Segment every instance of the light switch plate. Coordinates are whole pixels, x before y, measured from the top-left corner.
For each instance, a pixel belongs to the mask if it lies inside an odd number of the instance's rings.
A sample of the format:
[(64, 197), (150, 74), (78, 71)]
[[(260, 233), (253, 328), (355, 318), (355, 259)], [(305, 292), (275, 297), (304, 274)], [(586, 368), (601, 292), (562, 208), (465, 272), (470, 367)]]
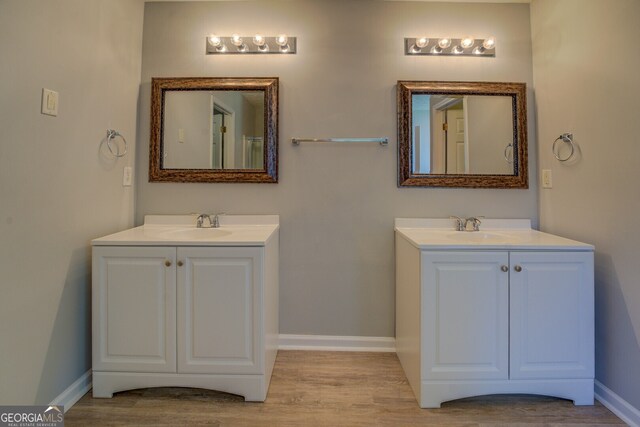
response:
[(47, 115), (54, 116), (58, 116), (58, 104), (59, 96), (58, 92), (44, 88), (42, 90), (42, 96), (41, 113)]
[(548, 189), (552, 188), (552, 171), (549, 169), (543, 169), (542, 172), (542, 187)]
[(132, 167), (128, 166), (125, 166), (123, 170), (123, 181), (122, 186), (127, 187), (132, 185)]

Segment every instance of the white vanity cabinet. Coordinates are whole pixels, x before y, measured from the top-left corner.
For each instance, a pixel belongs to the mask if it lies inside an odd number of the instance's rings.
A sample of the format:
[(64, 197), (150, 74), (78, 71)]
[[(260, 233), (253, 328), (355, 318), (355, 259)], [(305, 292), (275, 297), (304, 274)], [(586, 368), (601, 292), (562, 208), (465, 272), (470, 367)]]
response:
[(166, 386), (182, 386), (214, 389), (242, 395), (248, 400), (261, 402), (265, 399), (277, 350), (278, 322), (278, 240), (277, 227), (262, 246), (235, 241), (228, 242), (232, 237), (226, 236), (223, 241), (204, 242), (180, 241), (169, 247), (163, 238), (142, 241), (141, 245), (115, 245), (106, 243), (118, 243), (117, 239), (93, 241), (93, 397), (111, 397), (113, 392), (136, 388)]
[[(126, 247), (104, 246), (93, 248), (93, 287), (92, 291), (93, 341), (93, 376), (100, 372), (176, 372), (176, 247)], [(94, 387), (94, 395), (101, 394), (98, 387)]]
[(177, 289), (177, 328), (178, 372), (187, 373), (232, 374), (258, 374), (262, 372), (264, 362), (260, 356), (265, 350), (261, 350), (261, 302), (262, 298), (261, 273), (263, 269), (261, 249), (257, 248), (178, 248), (178, 260), (183, 261), (183, 267), (178, 264)]
[(482, 394), (515, 393), (545, 394), (570, 399), (577, 405), (593, 405), (594, 351), (594, 307), (593, 250), (591, 246), (534, 231), (505, 231), (474, 236), (458, 235), (448, 230), (413, 230), (396, 226), (396, 347), (398, 356), (421, 407), (438, 407), (445, 401)]
[[(425, 344), (423, 348), (424, 379), (435, 380), (462, 380), (507, 379), (509, 375), (509, 289), (508, 273), (501, 272), (501, 266), (508, 264), (508, 253), (494, 252), (475, 253), (471, 252), (425, 252), (421, 254), (422, 279), (422, 337)], [(402, 304), (398, 304), (397, 311), (403, 310)]]

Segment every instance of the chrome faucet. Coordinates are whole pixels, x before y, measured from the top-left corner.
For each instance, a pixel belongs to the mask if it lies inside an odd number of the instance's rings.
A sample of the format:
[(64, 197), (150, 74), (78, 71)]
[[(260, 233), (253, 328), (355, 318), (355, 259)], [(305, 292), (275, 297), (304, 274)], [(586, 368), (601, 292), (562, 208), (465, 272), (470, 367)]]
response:
[(464, 228), (466, 232), (467, 231), (467, 227), (470, 222), (472, 225), (472, 230), (468, 230), (471, 231), (479, 231), (480, 229), (480, 225), (482, 221), (478, 218), (484, 218), (482, 217), (470, 217), (465, 220)]
[(213, 226), (212, 219), (210, 215), (206, 214), (201, 214), (197, 217), (196, 226), (198, 228), (203, 228), (203, 223), (205, 219), (207, 219), (209, 223), (209, 228), (212, 228)]
[(450, 219), (454, 219), (455, 221), (455, 227), (456, 231), (465, 231), (466, 225), (466, 220), (460, 217), (456, 216), (450, 216)]
[(220, 226), (219, 219), (219, 215), (224, 215), (220, 213), (221, 214), (201, 214), (197, 217), (196, 226), (198, 228), (203, 228), (203, 224), (205, 219), (208, 219), (209, 225), (210, 226), (206, 228), (219, 228)]

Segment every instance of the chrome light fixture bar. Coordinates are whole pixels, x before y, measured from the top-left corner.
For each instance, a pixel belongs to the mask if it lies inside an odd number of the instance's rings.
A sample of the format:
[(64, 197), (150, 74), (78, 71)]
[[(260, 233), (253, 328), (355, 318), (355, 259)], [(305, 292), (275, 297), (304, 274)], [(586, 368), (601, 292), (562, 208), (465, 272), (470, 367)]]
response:
[(243, 36), (236, 34), (229, 36), (224, 36), (210, 35), (206, 37), (206, 55), (233, 54), (296, 54), (296, 38), (282, 34), (277, 36), (265, 36), (258, 34), (251, 36)]
[(404, 39), (405, 49), (405, 55), (455, 56), (495, 57), (496, 45), (495, 37), (489, 37), (485, 39), (477, 39), (472, 37), (456, 38), (449, 38), (445, 37), (439, 38), (415, 37)]

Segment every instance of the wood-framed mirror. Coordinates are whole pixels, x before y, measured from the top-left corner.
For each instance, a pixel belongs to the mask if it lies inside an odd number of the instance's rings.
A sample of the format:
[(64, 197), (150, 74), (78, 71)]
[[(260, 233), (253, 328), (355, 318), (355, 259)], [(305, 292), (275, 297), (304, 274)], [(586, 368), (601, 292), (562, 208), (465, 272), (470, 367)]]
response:
[(505, 188), (528, 188), (526, 83), (419, 81), (397, 81), (398, 140), (398, 186), (435, 187)]
[(149, 182), (214, 182), (237, 183), (278, 183), (278, 78), (199, 78), (152, 78)]

